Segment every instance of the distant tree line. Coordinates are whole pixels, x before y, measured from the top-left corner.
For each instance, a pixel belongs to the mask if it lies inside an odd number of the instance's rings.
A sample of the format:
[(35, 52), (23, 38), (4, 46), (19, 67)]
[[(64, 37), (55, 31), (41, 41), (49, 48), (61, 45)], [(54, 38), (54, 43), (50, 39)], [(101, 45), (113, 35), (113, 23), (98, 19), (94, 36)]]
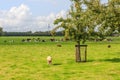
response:
[[(50, 32), (48, 31), (40, 31), (34, 32), (30, 31), (24, 32), (6, 32), (0, 31), (0, 35), (3, 36), (51, 36)], [(56, 36), (63, 36), (63, 32), (61, 31), (60, 31), (56, 33)]]
[[(27, 31), (27, 32), (6, 32), (6, 31), (3, 31), (3, 28), (2, 27), (0, 27), (0, 36), (51, 36), (51, 32), (50, 31), (36, 31), (37, 32)], [(56, 36), (63, 36), (65, 34), (65, 31), (58, 31), (55, 33)], [(119, 36), (119, 33), (115, 32), (108, 35), (108, 36)], [(91, 33), (91, 36), (95, 37), (94, 36), (96, 36), (101, 34), (98, 34), (97, 32), (93, 32)], [(102, 35), (101, 35), (102, 36)]]
[(0, 37), (3, 33), (3, 30), (1, 26), (0, 29)]

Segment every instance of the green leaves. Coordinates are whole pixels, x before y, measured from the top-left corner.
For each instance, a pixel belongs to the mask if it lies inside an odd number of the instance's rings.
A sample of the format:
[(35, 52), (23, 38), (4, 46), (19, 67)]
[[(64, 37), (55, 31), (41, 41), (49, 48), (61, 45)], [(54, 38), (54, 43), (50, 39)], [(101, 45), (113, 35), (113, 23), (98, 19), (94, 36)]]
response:
[[(60, 18), (55, 20), (54, 23), (54, 24), (58, 26), (54, 29), (54, 31), (58, 29), (60, 27), (64, 28), (65, 30), (65, 37), (68, 37), (75, 40), (76, 41), (81, 41), (85, 42), (91, 34), (96, 33), (99, 35), (97, 36), (101, 36), (103, 37), (111, 34), (115, 31), (118, 30), (116, 31), (120, 32), (120, 0), (109, 0), (107, 4), (101, 4), (100, 0), (71, 0), (72, 2), (71, 9), (69, 10), (69, 14), (67, 14), (67, 18)], [(84, 5), (86, 8), (83, 9), (82, 5)]]

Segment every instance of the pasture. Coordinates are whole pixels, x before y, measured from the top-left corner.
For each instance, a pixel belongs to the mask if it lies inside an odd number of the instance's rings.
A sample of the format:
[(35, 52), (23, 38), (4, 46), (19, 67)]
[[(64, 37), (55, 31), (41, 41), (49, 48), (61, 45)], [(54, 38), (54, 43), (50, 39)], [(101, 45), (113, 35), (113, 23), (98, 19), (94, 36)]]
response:
[[(70, 41), (66, 42), (61, 42), (57, 41), (55, 42), (51, 42), (49, 41), (50, 37), (39, 37), (47, 40), (45, 41), (47, 42), (21, 42), (22, 39), (28, 37), (0, 37), (0, 80), (120, 80), (120, 37), (112, 38), (114, 40), (111, 42), (104, 41), (100, 42), (91, 42), (89, 41), (85, 43), (88, 44), (87, 58), (87, 62), (85, 63), (76, 63), (75, 60), (75, 42)], [(52, 65), (48, 65), (46, 59), (48, 55), (51, 55), (53, 59), (53, 61)], [(63, 45), (60, 47), (55, 46), (58, 44), (59, 44)], [(110, 49), (106, 46), (111, 45)], [(62, 37), (57, 37), (55, 38), (59, 39)], [(14, 40), (14, 42), (9, 42), (12, 40)], [(6, 40), (7, 40), (7, 42), (3, 42)], [(34, 38), (38, 38), (36, 37), (31, 37)]]

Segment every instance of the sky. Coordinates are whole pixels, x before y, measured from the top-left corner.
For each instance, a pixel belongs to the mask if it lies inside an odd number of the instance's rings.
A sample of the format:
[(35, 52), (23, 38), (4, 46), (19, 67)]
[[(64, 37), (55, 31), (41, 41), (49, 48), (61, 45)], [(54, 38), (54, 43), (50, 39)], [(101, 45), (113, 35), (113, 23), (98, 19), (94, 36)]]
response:
[[(56, 26), (54, 25), (53, 24), (54, 20), (59, 17), (65, 17), (66, 13), (69, 9), (71, 4), (70, 0), (2, 0), (0, 3), (0, 27), (4, 28), (3, 29), (3, 31), (14, 32), (18, 32), (33, 31), (31, 32), (40, 31), (46, 31), (48, 30), (48, 26), (50, 26), (49, 29), (50, 30), (54, 28)], [(106, 2), (108, 0), (102, 0), (102, 2)]]

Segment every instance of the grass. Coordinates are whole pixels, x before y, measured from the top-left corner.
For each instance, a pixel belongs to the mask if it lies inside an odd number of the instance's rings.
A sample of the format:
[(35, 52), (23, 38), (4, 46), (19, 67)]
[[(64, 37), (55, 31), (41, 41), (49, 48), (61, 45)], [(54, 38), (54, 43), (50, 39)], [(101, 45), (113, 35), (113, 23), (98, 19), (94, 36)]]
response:
[[(76, 63), (75, 60), (75, 46), (74, 48), (75, 43), (73, 42), (46, 42), (32, 43), (34, 42), (26, 43), (22, 43), (19, 41), (23, 38), (27, 38), (25, 37), (0, 37), (0, 80), (120, 80), (120, 41), (119, 43), (120, 38), (113, 38), (115, 39), (111, 42), (87, 42), (88, 46), (88, 57), (87, 55), (88, 61), (85, 63)], [(50, 54), (53, 58), (53, 63), (52, 65), (48, 65), (46, 61), (46, 57)], [(7, 40), (5, 39), (10, 40), (14, 39), (15, 41), (15, 43), (3, 43), (4, 40)], [(62, 45), (62, 47), (58, 47), (55, 45), (60, 44)], [(112, 45), (111, 46), (111, 48), (107, 48), (108, 44)], [(43, 37), (41, 38), (45, 38), (47, 37)]]

